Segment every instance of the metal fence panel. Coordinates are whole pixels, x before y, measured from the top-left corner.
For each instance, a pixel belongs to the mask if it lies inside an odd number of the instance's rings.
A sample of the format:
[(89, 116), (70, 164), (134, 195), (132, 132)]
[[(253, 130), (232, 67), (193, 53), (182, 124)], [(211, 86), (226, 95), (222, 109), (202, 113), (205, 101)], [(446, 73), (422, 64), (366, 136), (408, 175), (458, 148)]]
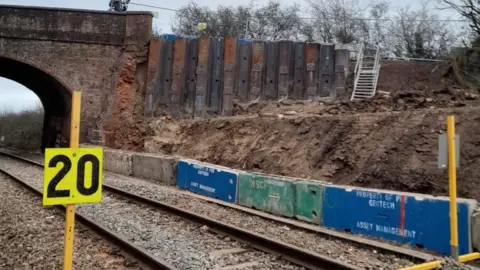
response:
[(293, 99), (304, 99), (305, 79), (305, 43), (301, 43), (299, 42), (295, 44), (295, 64), (294, 75), (294, 86), (292, 96)]
[(264, 97), (267, 100), (276, 100), (278, 96), (277, 88), (278, 72), (278, 54), (278, 43), (274, 42), (265, 42), (266, 48), (265, 53), (266, 75)]
[(261, 40), (254, 40), (252, 47), (252, 61), (251, 78), (251, 82), (249, 94), (249, 99), (254, 100), (258, 98), (262, 95), (265, 76), (264, 72), (265, 70), (265, 62), (264, 58), (265, 52), (265, 42)]
[(237, 51), (237, 37), (225, 37), (224, 44), (224, 69), (223, 80), (224, 78), (222, 101), (222, 115), (226, 115), (229, 116), (233, 114), (233, 100), (235, 84), (236, 57)]

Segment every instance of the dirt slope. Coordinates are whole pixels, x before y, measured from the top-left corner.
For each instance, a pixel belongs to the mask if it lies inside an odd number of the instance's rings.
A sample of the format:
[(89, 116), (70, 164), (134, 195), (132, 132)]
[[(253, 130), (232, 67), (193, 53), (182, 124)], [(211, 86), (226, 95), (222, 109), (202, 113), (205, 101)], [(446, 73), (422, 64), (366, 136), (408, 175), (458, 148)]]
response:
[(449, 75), (448, 66), (402, 62), (387, 62), (382, 65), (382, 75), (379, 82), (380, 93), (376, 99), (364, 102), (349, 102), (347, 95), (334, 102), (325, 100), (312, 102), (300, 101), (283, 101), (276, 103), (254, 102), (247, 104), (235, 104), (235, 117), (195, 120), (173, 120), (170, 116), (152, 120), (141, 139), (144, 143), (144, 151), (170, 154), (187, 157), (240, 169), (315, 179), (325, 179), (335, 183), (434, 194), (447, 194), (447, 172), (436, 168), (438, 135), (446, 130), (446, 116), (452, 112), (457, 118), (457, 134), (461, 134), (461, 166), (458, 172), (459, 196), (480, 199), (480, 107), (479, 92), (475, 90), (464, 91), (456, 88)]
[[(154, 121), (150, 124), (156, 135), (146, 140), (145, 149), (150, 152), (159, 152), (183, 156), (241, 169), (316, 179), (325, 179), (337, 183), (424, 193), (446, 194), (447, 187), (446, 172), (437, 169), (436, 160), (438, 135), (446, 129), (446, 114), (455, 113), (457, 121), (457, 133), (462, 135), (461, 168), (458, 175), (460, 196), (480, 199), (480, 124), (480, 108), (477, 101), (455, 101), (453, 96), (449, 102), (424, 101), (409, 105), (405, 102), (383, 107), (377, 105), (373, 102), (368, 105), (361, 103), (341, 103), (321, 106), (296, 105), (272, 107), (268, 105), (253, 115), (201, 120), (176, 121), (163, 118)], [(304, 112), (298, 112), (297, 108), (303, 108)]]

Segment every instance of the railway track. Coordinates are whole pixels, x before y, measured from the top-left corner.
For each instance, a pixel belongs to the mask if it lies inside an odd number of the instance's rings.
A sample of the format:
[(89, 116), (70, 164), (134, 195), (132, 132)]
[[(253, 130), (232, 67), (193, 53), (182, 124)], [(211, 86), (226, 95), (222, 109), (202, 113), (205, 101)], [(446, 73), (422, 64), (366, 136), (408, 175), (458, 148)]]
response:
[[(299, 266), (309, 269), (340, 269), (344, 270), (351, 269), (361, 269), (359, 267), (334, 259), (279, 241), (269, 238), (257, 233), (234, 226), (179, 208), (105, 184), (103, 184), (104, 191), (115, 196), (131, 201), (146, 205), (152, 208), (190, 221), (191, 222), (207, 226), (209, 230), (221, 235), (227, 235), (231, 238), (240, 242), (248, 244), (251, 248), (273, 254), (280, 255), (282, 259)], [(77, 219), (85, 224), (106, 238), (115, 245), (125, 251), (129, 256), (133, 257), (147, 267), (153, 269), (176, 269), (165, 262), (151, 255), (145, 250), (136, 246), (127, 240), (109, 230), (101, 225), (97, 224), (91, 219), (76, 212)], [(44, 164), (9, 153), (0, 152), (0, 155), (6, 156), (29, 164), (42, 169)], [(19, 182), (33, 192), (40, 196), (43, 194), (33, 186), (4, 170), (0, 168), (0, 171)]]
[[(112, 232), (88, 217), (78, 213), (76, 213), (76, 219), (96, 233), (100, 235), (113, 245), (121, 249), (123, 254), (124, 255), (137, 261), (143, 269), (157, 269), (174, 270), (175, 268), (162, 260), (151, 256), (147, 251), (133, 245), (127, 240), (119, 235)], [(33, 193), (40, 197), (44, 194), (33, 186), (19, 178), (0, 168), (0, 173), (2, 173), (23, 186)], [(59, 206), (59, 208), (66, 208), (63, 206)]]

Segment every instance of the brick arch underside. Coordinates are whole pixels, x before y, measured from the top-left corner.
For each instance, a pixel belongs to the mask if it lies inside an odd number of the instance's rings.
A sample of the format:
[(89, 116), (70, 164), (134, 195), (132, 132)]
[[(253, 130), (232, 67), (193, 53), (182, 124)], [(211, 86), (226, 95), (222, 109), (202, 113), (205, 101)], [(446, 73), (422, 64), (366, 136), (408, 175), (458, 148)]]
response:
[(68, 145), (70, 132), (69, 128), (71, 103), (71, 90), (52, 75), (44, 71), (37, 67), (31, 65), (11, 58), (0, 56), (0, 76), (17, 82), (33, 91), (39, 98), (42, 103), (44, 110), (44, 122), (41, 147), (42, 153), (45, 148), (58, 147), (64, 147)]

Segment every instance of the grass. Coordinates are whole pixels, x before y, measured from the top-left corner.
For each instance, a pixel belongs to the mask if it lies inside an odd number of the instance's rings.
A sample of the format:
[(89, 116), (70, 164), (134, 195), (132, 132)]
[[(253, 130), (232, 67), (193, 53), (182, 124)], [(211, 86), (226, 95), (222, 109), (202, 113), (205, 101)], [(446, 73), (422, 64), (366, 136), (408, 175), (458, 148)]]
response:
[(19, 112), (5, 111), (0, 110), (0, 147), (8, 147), (25, 150), (39, 150), (41, 146), (41, 141), (43, 129), (44, 113), (43, 108), (39, 103), (35, 108), (23, 110)]

